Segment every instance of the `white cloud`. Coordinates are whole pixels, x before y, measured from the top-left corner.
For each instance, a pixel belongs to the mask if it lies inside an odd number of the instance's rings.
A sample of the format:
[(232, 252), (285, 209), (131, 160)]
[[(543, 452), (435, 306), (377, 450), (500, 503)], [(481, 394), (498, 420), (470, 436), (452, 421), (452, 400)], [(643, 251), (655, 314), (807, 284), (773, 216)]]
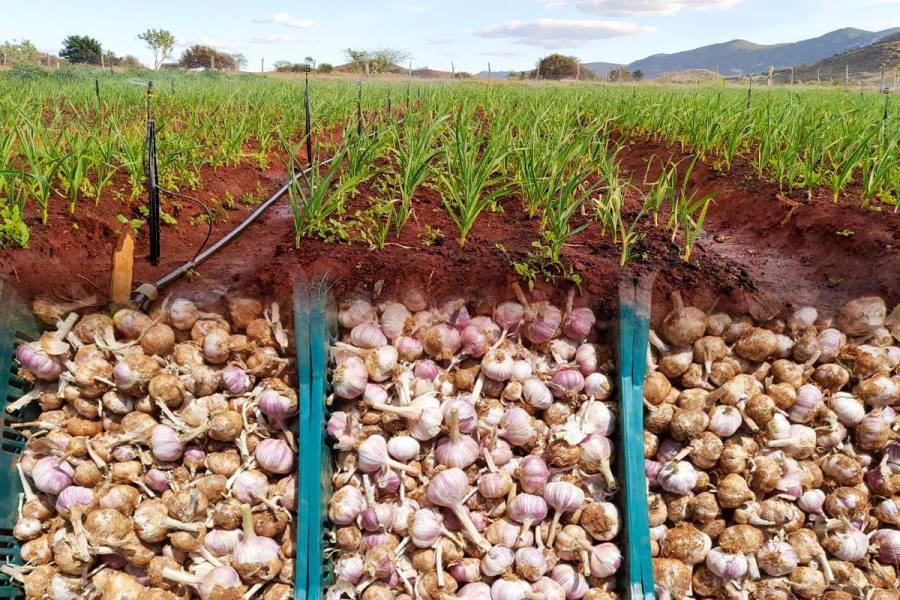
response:
[(643, 14), (670, 15), (686, 9), (699, 10), (718, 8), (726, 8), (737, 4), (743, 0), (577, 0), (576, 5), (579, 10), (603, 16), (623, 16)]
[(552, 9), (565, 7), (569, 4), (569, 0), (537, 0), (537, 2), (547, 8), (551, 8)]
[(304, 43), (308, 40), (300, 36), (285, 34), (274, 34), (272, 35), (255, 37), (251, 39), (251, 43), (262, 44), (287, 43)]
[(475, 35), (485, 38), (511, 39), (517, 43), (552, 49), (567, 48), (581, 45), (589, 41), (654, 32), (655, 28), (627, 22), (594, 20), (558, 19), (536, 19), (528, 21), (509, 21), (503, 24), (474, 31)]
[(319, 27), (317, 23), (311, 20), (305, 19), (298, 19), (285, 12), (280, 12), (265, 18), (253, 19), (253, 23), (271, 23), (280, 24), (288, 27), (304, 29), (316, 29)]

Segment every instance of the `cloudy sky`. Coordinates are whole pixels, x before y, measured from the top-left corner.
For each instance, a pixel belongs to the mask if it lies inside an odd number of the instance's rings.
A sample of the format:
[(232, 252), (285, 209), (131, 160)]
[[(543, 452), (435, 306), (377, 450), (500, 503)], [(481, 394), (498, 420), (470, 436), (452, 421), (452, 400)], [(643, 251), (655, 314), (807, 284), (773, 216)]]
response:
[(480, 71), (490, 62), (494, 70), (528, 69), (537, 58), (553, 50), (575, 55), (585, 61), (627, 62), (660, 52), (672, 52), (737, 38), (766, 43), (799, 40), (845, 26), (876, 30), (900, 25), (900, 0), (376, 0), (287, 1), (283, 0), (153, 0), (110, 0), (0, 0), (0, 40), (30, 39), (43, 51), (56, 52), (67, 34), (90, 34), (119, 55), (133, 54), (150, 64), (153, 56), (135, 36), (148, 27), (170, 29), (180, 41), (176, 52), (193, 43), (206, 43), (224, 51), (244, 53), (252, 69), (258, 69), (262, 58), (268, 67), (278, 60), (300, 61), (306, 56), (337, 64), (345, 61), (344, 48), (396, 47), (411, 52), (415, 66), (449, 70), (452, 60), (457, 70)]

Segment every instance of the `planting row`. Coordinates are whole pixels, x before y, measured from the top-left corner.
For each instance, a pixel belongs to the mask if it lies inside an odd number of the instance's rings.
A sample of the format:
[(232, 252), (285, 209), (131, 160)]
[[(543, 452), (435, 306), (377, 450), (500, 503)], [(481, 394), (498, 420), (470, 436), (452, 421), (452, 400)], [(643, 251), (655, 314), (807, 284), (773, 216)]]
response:
[[(295, 211), (296, 234), (347, 240), (358, 233), (372, 245), (381, 246), (411, 215), (417, 189), (425, 185), (441, 194), (463, 244), (482, 210), (524, 210), (543, 219), (547, 238), (536, 251), (542, 264), (557, 268), (559, 238), (578, 227), (559, 224), (579, 212), (593, 213), (622, 248), (623, 262), (639, 229), (635, 222), (651, 216), (656, 222), (664, 201), (672, 205), (665, 211), (674, 237), (681, 227), (687, 257), (707, 199), (688, 195), (673, 163), (661, 164), (644, 201), (644, 210), (628, 220), (621, 213), (622, 194), (629, 186), (615, 171), (616, 144), (608, 140), (611, 131), (631, 137), (649, 136), (678, 143), (726, 171), (741, 157), (784, 190), (829, 188), (835, 200), (852, 187), (866, 200), (896, 207), (900, 173), (900, 122), (886, 97), (824, 92), (762, 91), (750, 96), (736, 88), (681, 90), (654, 87), (429, 85), (414, 91), (405, 83), (366, 84), (360, 95), (365, 134), (379, 132), (377, 136), (358, 135), (354, 82), (315, 81), (312, 92), (312, 108), (317, 158), (337, 155), (336, 165), (303, 182), (310, 208)], [(99, 99), (91, 81), (46, 79), (22, 82), (9, 77), (0, 80), (0, 105), (5, 106), (0, 129), (0, 200), (6, 224), (19, 223), (30, 210), (47, 220), (51, 198), (65, 201), (73, 212), (79, 202), (137, 198), (144, 185), (145, 93), (138, 84), (117, 78), (103, 79)], [(159, 125), (158, 159), (162, 186), (182, 191), (202, 187), (201, 168), (233, 166), (249, 159), (263, 169), (274, 159), (296, 171), (304, 134), (302, 89), (293, 83), (256, 78), (214, 79), (175, 76), (158, 83), (151, 103)], [(348, 203), (365, 183), (373, 202), (349, 215)], [(411, 104), (416, 118), (397, 126), (390, 115)], [(25, 243), (28, 233), (8, 225), (5, 243)], [(324, 135), (337, 124), (347, 127), (342, 135)], [(226, 208), (240, 198), (219, 198), (217, 203)], [(522, 207), (500, 201), (518, 196)]]

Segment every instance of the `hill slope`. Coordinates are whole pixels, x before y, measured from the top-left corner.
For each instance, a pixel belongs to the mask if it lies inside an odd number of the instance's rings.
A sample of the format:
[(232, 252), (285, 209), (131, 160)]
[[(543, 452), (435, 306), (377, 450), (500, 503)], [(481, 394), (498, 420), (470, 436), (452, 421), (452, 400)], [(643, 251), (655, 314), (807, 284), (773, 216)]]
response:
[[(819, 77), (823, 80), (843, 81), (848, 67), (851, 80), (871, 79), (879, 76), (882, 64), (886, 65), (888, 86), (891, 83), (894, 71), (900, 67), (900, 33), (896, 33), (867, 46), (830, 57), (815, 63), (794, 67), (794, 81), (813, 81)], [(776, 71), (775, 78), (778, 83), (790, 80), (790, 69)]]
[(718, 67), (720, 74), (726, 76), (763, 73), (773, 64), (776, 68), (802, 64), (812, 64), (830, 57), (868, 46), (900, 32), (900, 27), (877, 32), (851, 28), (842, 28), (818, 37), (791, 43), (768, 45), (757, 44), (744, 40), (735, 40), (671, 54), (658, 54), (634, 62), (629, 65), (630, 70), (641, 69), (647, 77), (654, 77), (669, 71), (681, 71), (689, 69), (705, 69), (714, 70)]

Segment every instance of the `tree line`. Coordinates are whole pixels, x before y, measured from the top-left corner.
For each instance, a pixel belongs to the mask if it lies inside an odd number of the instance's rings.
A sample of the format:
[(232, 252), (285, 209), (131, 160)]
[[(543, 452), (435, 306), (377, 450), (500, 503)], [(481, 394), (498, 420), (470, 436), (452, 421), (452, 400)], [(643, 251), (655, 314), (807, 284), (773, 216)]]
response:
[[(154, 58), (153, 70), (174, 67), (191, 69), (200, 68), (223, 70), (235, 70), (246, 66), (247, 60), (242, 54), (222, 52), (208, 45), (196, 44), (185, 49), (176, 62), (170, 62), (176, 43), (176, 38), (172, 33), (164, 29), (149, 29), (137, 36), (153, 52)], [(85, 64), (101, 66), (115, 66), (131, 68), (145, 68), (138, 58), (131, 55), (121, 57), (110, 51), (105, 51), (100, 41), (88, 35), (69, 35), (63, 41), (58, 57), (71, 64)], [(6, 65), (21, 63), (30, 64), (50, 64), (50, 55), (38, 51), (30, 40), (13, 40), (0, 44), (0, 60)]]

